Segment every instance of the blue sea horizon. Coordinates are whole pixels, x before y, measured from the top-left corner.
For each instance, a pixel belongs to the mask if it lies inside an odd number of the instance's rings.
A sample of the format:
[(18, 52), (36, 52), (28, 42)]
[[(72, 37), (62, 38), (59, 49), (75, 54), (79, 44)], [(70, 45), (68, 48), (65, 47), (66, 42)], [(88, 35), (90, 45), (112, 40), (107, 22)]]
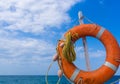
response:
[[(0, 78), (0, 84), (46, 84), (45, 80), (45, 76), (43, 75), (1, 75)], [(50, 75), (49, 74), (48, 79), (49, 84), (56, 84), (58, 79), (58, 76), (54, 75)], [(117, 75), (117, 76), (112, 77), (110, 80), (103, 84), (109, 84), (119, 79), (120, 79), (120, 76)], [(63, 75), (60, 82), (60, 84), (71, 84)]]

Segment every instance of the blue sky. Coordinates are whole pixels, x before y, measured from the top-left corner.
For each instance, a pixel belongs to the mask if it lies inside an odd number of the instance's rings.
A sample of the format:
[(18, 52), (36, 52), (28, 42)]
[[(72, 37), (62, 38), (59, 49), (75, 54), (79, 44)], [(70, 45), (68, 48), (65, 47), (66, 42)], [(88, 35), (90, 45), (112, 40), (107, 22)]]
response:
[[(120, 4), (119, 6), (120, 1), (118, 0), (115, 1), (111, 0), (96, 0), (92, 1), (88, 0), (55, 0), (12, 0), (3, 1), (5, 0), (0, 0), (0, 68), (0, 75), (43, 75), (45, 74), (52, 59), (52, 57), (56, 52), (56, 45), (58, 40), (62, 37), (65, 32), (76, 25), (79, 25), (78, 18), (78, 11), (82, 11), (84, 15), (90, 19), (94, 22), (104, 27), (112, 33), (117, 40), (120, 46), (120, 32), (119, 34), (120, 28), (119, 22), (120, 18)], [(104, 47), (100, 41), (96, 39), (91, 37), (87, 37), (87, 43), (88, 43), (91, 68), (93, 70), (97, 69), (98, 68), (104, 63), (105, 57), (105, 51)], [(80, 40), (76, 42), (76, 48), (75, 48), (77, 55), (77, 59), (74, 63), (81, 69), (86, 70), (85, 61), (83, 50), (82, 42), (81, 39)], [(57, 75), (58, 66), (56, 62), (52, 67), (49, 74), (53, 75)], [(119, 68), (116, 74), (116, 75), (120, 75), (120, 68)], [(83, 22), (88, 23), (86, 20)]]

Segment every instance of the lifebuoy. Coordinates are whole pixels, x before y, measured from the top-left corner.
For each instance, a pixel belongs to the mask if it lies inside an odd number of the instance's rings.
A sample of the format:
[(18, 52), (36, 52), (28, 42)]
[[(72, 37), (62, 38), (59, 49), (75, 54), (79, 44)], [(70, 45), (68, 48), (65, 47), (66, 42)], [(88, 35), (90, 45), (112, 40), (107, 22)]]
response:
[(96, 70), (92, 71), (88, 71), (80, 70), (72, 63), (68, 62), (64, 57), (62, 53), (62, 52), (64, 45), (64, 40), (61, 40), (58, 42), (57, 51), (61, 61), (61, 66), (65, 76), (71, 81), (75, 83), (75, 84), (79, 83), (77, 84), (102, 84), (108, 80), (114, 75), (118, 68), (120, 63), (120, 61), (116, 61), (119, 59), (120, 59), (120, 50), (119, 45), (116, 40), (110, 32), (104, 28), (99, 26), (95, 24), (81, 24), (83, 25), (76, 26), (71, 29), (67, 32), (66, 31), (65, 36), (69, 31), (72, 35), (73, 36), (75, 36), (76, 33), (79, 35), (73, 38), (74, 37), (72, 37), (72, 41), (75, 42), (80, 38), (86, 36), (91, 36), (97, 38), (102, 42), (105, 47), (106, 51), (106, 58), (105, 62), (101, 67)]

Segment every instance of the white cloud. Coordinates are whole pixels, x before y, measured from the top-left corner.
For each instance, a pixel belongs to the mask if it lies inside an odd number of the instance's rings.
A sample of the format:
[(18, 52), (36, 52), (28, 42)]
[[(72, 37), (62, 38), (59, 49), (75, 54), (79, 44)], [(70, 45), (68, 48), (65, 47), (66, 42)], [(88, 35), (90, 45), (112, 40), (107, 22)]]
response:
[(67, 12), (72, 6), (78, 2), (84, 1), (82, 0), (69, 0), (71, 1), (65, 0), (56, 1), (58, 0), (6, 0), (8, 1), (1, 0), (0, 3), (0, 15), (1, 21), (4, 21), (9, 24), (4, 28), (6, 28), (10, 30), (19, 30), (25, 32), (36, 33), (40, 33), (46, 30), (44, 29), (50, 27), (48, 28), (58, 27), (63, 23), (65, 23), (70, 21), (70, 18)]
[[(90, 48), (92, 49), (88, 50), (88, 54), (90, 58), (91, 57), (96, 58), (97, 56), (97, 58), (106, 56), (106, 52), (104, 50), (98, 49), (97, 50)], [(76, 50), (77, 55), (81, 58), (84, 58), (85, 54), (84, 56), (84, 48), (82, 47), (77, 47)]]
[(15, 60), (15, 63), (17, 59), (18, 61), (25, 60), (29, 60), (27, 61), (36, 60), (36, 58), (39, 62), (39, 59), (44, 59), (49, 60), (45, 58), (48, 58), (48, 54), (50, 58), (51, 57), (50, 55), (54, 54), (55, 50), (55, 46), (51, 44), (48, 42), (41, 40), (37, 40), (32, 38), (16, 39), (7, 38), (3, 37), (5, 38), (0, 39), (0, 53), (1, 51), (0, 55), (0, 59), (5, 60), (5, 59), (10, 61), (10, 60), (14, 62)]
[(91, 57), (102, 57), (106, 56), (106, 54), (104, 50), (99, 50), (99, 49), (95, 51), (93, 51), (89, 53)]
[[(24, 57), (31, 57), (28, 59), (32, 60), (37, 59), (35, 58), (40, 59), (46, 55), (50, 55), (49, 56), (55, 52), (55, 47), (53, 43), (52, 42), (50, 43), (46, 41), (49, 41), (44, 39), (39, 40), (34, 38), (30, 38), (23, 35), (22, 36), (22, 37), (19, 36), (20, 32), (17, 32), (20, 31), (26, 33), (38, 34), (43, 32), (48, 28), (60, 27), (61, 24), (65, 23), (70, 21), (70, 18), (67, 12), (72, 6), (78, 2), (80, 2), (83, 0), (69, 0), (71, 1), (63, 0), (58, 1), (54, 0), (13, 0), (6, 0), (8, 1), (1, 0), (0, 3), (0, 28), (1, 26), (0, 33), (0, 56), (1, 60), (5, 59), (10, 61), (12, 57), (12, 61), (27, 59)], [(48, 56), (44, 58), (48, 60)], [(48, 33), (48, 31), (45, 32)], [(17, 29), (18, 31), (16, 31)]]
[[(49, 37), (53, 38), (53, 36), (49, 34), (52, 33), (50, 32), (54, 33), (54, 36), (56, 35), (60, 36), (61, 34), (62, 33), (56, 34), (54, 32), (55, 32), (53, 28), (59, 28), (60, 31), (60, 27), (63, 24), (68, 23), (71, 19), (68, 13), (68, 12), (72, 6), (79, 2), (84, 1), (82, 0), (69, 0), (71, 1), (65, 0), (5, 0), (0, 0), (0, 61), (1, 65), (0, 66), (5, 65), (9, 67), (9, 65), (13, 65), (15, 64), (19, 67), (20, 67), (19, 64), (24, 64), (26, 68), (27, 67), (27, 63), (30, 63), (30, 65), (36, 63), (37, 63), (43, 66), (43, 65), (39, 63), (47, 64), (48, 67), (48, 62), (51, 60), (52, 56), (55, 52), (55, 41), (52, 40), (48, 38)], [(4, 74), (6, 73), (8, 68), (5, 68), (5, 72), (6, 71)], [(37, 37), (39, 36), (43, 36), (45, 35), (46, 37)], [(36, 37), (34, 39), (34, 36), (38, 36)], [(14, 70), (16, 71), (17, 70), (13, 69)], [(41, 34), (43, 35), (38, 35)]]
[[(1, 36), (0, 43), (0, 58), (2, 59), (11, 60), (11, 58), (15, 61), (15, 60), (24, 59), (29, 56), (30, 56), (31, 61), (33, 58), (33, 60), (37, 58), (38, 59), (42, 59), (40, 58), (46, 55), (50, 55), (54, 53), (52, 52), (55, 52), (55, 47), (52, 42), (50, 43), (45, 40), (42, 39), (40, 40), (23, 36), (19, 38), (18, 39), (19, 35), (17, 31), (14, 30), (16, 30), (21, 31), (27, 33), (25, 32), (36, 34), (46, 31), (44, 30), (47, 28), (59, 27), (62, 23), (68, 22), (70, 19), (70, 18), (67, 12), (72, 6), (78, 2), (80, 2), (83, 0), (69, 0), (71, 1), (63, 0), (58, 1), (54, 0), (19, 0), (21, 1), (15, 0), (6, 0), (8, 1), (1, 0), (0, 3), (0, 28), (1, 26), (0, 33), (0, 38)], [(6, 58), (10, 58), (10, 59), (6, 59)], [(47, 56), (45, 59), (47, 58), (48, 60)]]

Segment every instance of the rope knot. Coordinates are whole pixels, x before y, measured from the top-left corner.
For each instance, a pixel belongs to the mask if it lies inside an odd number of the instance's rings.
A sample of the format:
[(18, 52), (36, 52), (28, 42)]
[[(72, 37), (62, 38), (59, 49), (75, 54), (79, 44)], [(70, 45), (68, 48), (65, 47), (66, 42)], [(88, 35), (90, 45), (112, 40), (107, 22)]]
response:
[(62, 51), (63, 56), (67, 59), (67, 61), (71, 62), (72, 64), (73, 60), (74, 62), (76, 58), (76, 54), (74, 49), (74, 45), (72, 41), (72, 36), (70, 32), (68, 32), (65, 37), (66, 39), (64, 43), (65, 43), (65, 44)]

